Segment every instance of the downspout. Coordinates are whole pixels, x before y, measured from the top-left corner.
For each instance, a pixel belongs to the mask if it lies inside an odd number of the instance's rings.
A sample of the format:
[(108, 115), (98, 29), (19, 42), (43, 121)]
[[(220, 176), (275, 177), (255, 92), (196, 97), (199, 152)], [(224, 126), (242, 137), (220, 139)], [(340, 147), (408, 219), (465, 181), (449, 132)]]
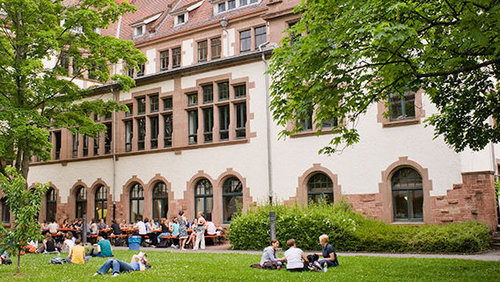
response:
[[(112, 126), (112, 155), (113, 159), (112, 168), (112, 189), (113, 211), (113, 220), (116, 220), (116, 164), (117, 160), (116, 155), (116, 134), (117, 118), (116, 111), (113, 111)], [(113, 88), (111, 88), (111, 90), (113, 94), (113, 98), (115, 102), (118, 102), (118, 92), (113, 90)]]
[(267, 41), (258, 46), (259, 52), (261, 52), (262, 57), (262, 61), (265, 67), (265, 78), (266, 100), (266, 136), (267, 158), (267, 162), (268, 184), (268, 193), (269, 201), (270, 205), (273, 205), (273, 197), (274, 191), (273, 193), (272, 178), (272, 165), (271, 142), (271, 120), (270, 111), (269, 106), (270, 108), (269, 93), (269, 77), (268, 70), (269, 68), (268, 63), (265, 58), (265, 54), (262, 48), (270, 43)]

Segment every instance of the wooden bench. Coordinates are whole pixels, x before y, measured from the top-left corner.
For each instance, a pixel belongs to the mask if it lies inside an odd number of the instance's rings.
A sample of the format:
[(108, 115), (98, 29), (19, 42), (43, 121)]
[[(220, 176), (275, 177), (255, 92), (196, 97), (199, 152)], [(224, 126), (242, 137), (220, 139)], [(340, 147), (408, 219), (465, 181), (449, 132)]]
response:
[(216, 235), (216, 234), (214, 235), (205, 235), (205, 239), (212, 239), (214, 243), (214, 245), (217, 244), (222, 244), (224, 241), (226, 237), (226, 235), (224, 234)]

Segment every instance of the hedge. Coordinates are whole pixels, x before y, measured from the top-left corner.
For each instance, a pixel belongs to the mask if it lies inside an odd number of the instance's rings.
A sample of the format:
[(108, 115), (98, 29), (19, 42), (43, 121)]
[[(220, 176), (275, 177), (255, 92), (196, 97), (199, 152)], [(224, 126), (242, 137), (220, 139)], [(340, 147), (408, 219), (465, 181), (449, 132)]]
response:
[(441, 225), (423, 225), (419, 226), (401, 225), (393, 225), (366, 218), (362, 215), (351, 210), (349, 204), (342, 202), (334, 205), (313, 205), (309, 207), (291, 206), (261, 206), (238, 216), (231, 221), (228, 237), (234, 249), (247, 250), (261, 249), (269, 245), (270, 232), (269, 223), (269, 214), (271, 210), (276, 212), (276, 231), (277, 239), (284, 244), (289, 238), (295, 238), (298, 247), (307, 250), (319, 250), (318, 236), (326, 233), (337, 250), (342, 251), (404, 252), (451, 253), (470, 253), (488, 250), (491, 237), (488, 227), (484, 224), (474, 221)]

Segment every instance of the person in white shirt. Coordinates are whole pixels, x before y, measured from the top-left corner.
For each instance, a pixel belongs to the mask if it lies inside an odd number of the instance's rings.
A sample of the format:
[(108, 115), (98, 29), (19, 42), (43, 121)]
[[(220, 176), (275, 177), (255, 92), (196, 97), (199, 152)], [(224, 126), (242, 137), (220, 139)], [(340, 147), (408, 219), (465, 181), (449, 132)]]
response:
[(62, 248), (63, 252), (70, 252), (70, 251), (75, 245), (75, 241), (73, 240), (74, 238), (72, 232), (67, 232), (65, 236), (66, 239), (64, 240)]
[(217, 231), (217, 229), (215, 225), (212, 221), (207, 221), (207, 228), (206, 230), (208, 235), (215, 235)]
[(296, 247), (295, 239), (291, 239), (287, 241), (287, 245), (289, 248), (284, 254), (284, 260), (286, 261), (287, 265), (287, 270), (290, 271), (303, 271), (308, 270), (308, 266), (309, 262), (307, 258), (302, 250)]
[(47, 226), (49, 230), (50, 233), (53, 234), (57, 233), (58, 231), (59, 226), (56, 221), (54, 221)]
[(142, 220), (142, 218), (139, 218), (139, 220), (135, 225), (135, 227), (138, 231), (138, 233), (141, 237), (141, 246), (144, 241), (146, 234), (147, 236), (147, 231), (145, 223)]

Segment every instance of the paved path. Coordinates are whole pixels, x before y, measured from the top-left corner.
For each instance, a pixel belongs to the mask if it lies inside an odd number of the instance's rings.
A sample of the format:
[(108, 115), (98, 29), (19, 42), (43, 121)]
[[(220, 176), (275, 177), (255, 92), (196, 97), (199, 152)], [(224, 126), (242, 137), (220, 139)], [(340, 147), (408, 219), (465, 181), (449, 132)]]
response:
[[(423, 254), (395, 253), (378, 253), (356, 252), (339, 252), (338, 256), (364, 256), (383, 257), (406, 258), (433, 258), (456, 259), (463, 259), (487, 261), (500, 261), (500, 250), (493, 250), (487, 252), (476, 254)], [(192, 249), (186, 249), (186, 253), (200, 252), (213, 253), (234, 253), (247, 254), (260, 255), (262, 251), (252, 251), (230, 250), (228, 245), (221, 245), (217, 246), (209, 246), (204, 250), (193, 251)], [(140, 248), (144, 251), (159, 251), (182, 252), (178, 249), (170, 248)], [(129, 248), (125, 247), (114, 247), (114, 249), (121, 250), (125, 250)]]

